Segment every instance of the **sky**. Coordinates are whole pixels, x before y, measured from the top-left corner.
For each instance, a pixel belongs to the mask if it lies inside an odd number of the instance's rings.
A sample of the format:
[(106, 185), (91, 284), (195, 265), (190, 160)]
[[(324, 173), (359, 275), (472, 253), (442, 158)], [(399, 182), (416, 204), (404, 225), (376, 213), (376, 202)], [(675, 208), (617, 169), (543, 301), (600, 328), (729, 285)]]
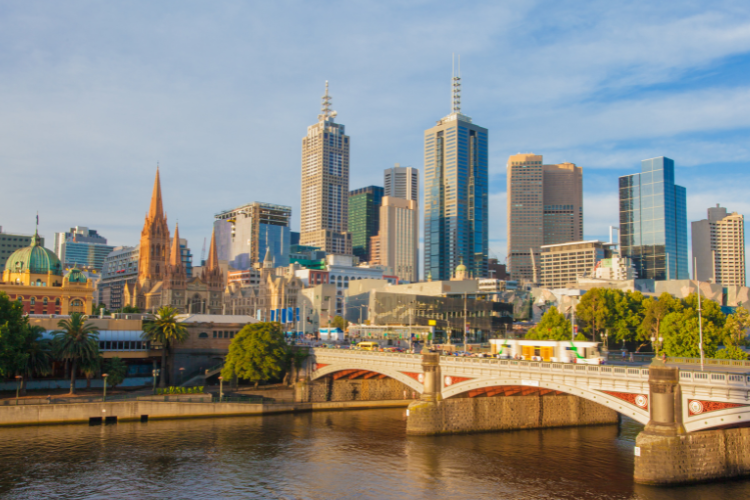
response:
[(543, 154), (545, 163), (572, 162), (584, 168), (584, 237), (608, 240), (609, 225), (618, 225), (617, 177), (640, 171), (640, 160), (664, 155), (676, 161), (676, 183), (687, 187), (688, 222), (705, 218), (707, 208), (717, 203), (749, 216), (750, 142), (750, 4), (745, 1), (622, 2), (446, 1), (221, 1), (5, 1), (0, 4), (0, 224), (5, 232), (32, 234), (38, 210), (42, 235), (51, 249), (54, 233), (78, 225), (96, 229), (114, 245), (137, 245), (148, 208), (157, 162), (160, 166), (165, 208), (171, 228), (177, 222), (197, 261), (205, 238), (210, 238), (214, 213), (254, 201), (291, 205), (294, 231), (299, 228), (301, 142), (309, 125), (316, 123), (326, 79), (338, 117), (351, 138), (350, 189), (383, 184), (383, 170), (396, 163), (423, 169), (423, 132), (450, 112), (451, 54), (461, 54), (462, 112), (490, 131), (490, 256), (506, 260), (506, 160), (518, 152)]

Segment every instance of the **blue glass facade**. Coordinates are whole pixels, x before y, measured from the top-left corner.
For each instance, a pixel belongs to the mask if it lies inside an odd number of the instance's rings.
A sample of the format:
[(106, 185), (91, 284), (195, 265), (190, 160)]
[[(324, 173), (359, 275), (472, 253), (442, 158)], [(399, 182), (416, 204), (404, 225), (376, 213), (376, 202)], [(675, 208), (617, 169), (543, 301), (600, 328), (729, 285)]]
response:
[(454, 270), (462, 261), (474, 277), (485, 277), (488, 273), (488, 130), (473, 124), (469, 118), (459, 114), (452, 114), (438, 122), (437, 126), (425, 131), (425, 211), (424, 242), (425, 274), (435, 280), (446, 280), (451, 278)]
[(660, 280), (675, 279), (688, 279), (687, 228), (686, 205), (686, 188), (674, 184), (674, 161), (665, 157), (659, 157), (642, 161), (642, 173), (620, 177), (619, 182), (620, 216), (620, 246), (622, 255), (633, 260), (639, 278)]

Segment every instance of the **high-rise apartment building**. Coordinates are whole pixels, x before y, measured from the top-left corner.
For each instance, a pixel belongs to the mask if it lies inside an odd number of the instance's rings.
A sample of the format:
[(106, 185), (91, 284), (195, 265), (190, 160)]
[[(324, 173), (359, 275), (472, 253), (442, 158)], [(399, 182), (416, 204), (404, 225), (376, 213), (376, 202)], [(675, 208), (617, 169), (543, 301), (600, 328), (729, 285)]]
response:
[(105, 259), (102, 270), (101, 279), (98, 286), (99, 298), (99, 302), (104, 303), (106, 307), (112, 311), (119, 310), (125, 305), (123, 301), (123, 292), (126, 284), (134, 284), (137, 280), (138, 276), (140, 247), (120, 246), (115, 248)]
[(453, 76), (453, 105), (451, 113), (437, 122), (436, 126), (425, 131), (425, 177), (424, 210), (425, 214), (424, 237), (424, 273), (435, 280), (449, 280), (453, 271), (461, 262), (467, 266), (469, 274), (475, 277), (487, 277), (488, 270), (488, 130), (471, 122), (471, 118), (462, 114), (460, 106), (460, 76)]
[(735, 212), (728, 214), (726, 208), (720, 207), (718, 203), (715, 208), (708, 208), (708, 218), (700, 221), (691, 222), (692, 236), (692, 253), (694, 260), (694, 279), (701, 281), (710, 281), (726, 286), (744, 286), (746, 282), (745, 275), (745, 249), (744, 216)]
[(66, 232), (59, 232), (55, 233), (54, 251), (60, 260), (64, 268), (76, 266), (80, 268), (102, 270), (105, 258), (115, 247), (107, 245), (107, 239), (98, 234), (96, 230), (81, 226), (77, 226)]
[(594, 275), (598, 264), (606, 258), (612, 258), (612, 243), (606, 243), (596, 240), (590, 241), (576, 241), (560, 244), (542, 245), (541, 250), (541, 275), (540, 282), (543, 287), (552, 289), (559, 288), (564, 288), (570, 284), (575, 284), (578, 277), (590, 278)]
[(328, 82), (326, 82), (326, 92), (322, 99), (322, 112), (318, 117), (318, 122), (308, 127), (306, 136), (302, 141), (302, 182), (301, 205), (301, 226), (300, 245), (318, 247), (328, 253), (348, 255), (352, 253), (351, 235), (348, 231), (349, 169), (350, 138), (346, 135), (344, 125), (335, 123), (336, 112), (331, 110), (331, 98), (328, 92)]
[(411, 167), (402, 167), (397, 162), (394, 167), (386, 169), (384, 173), (384, 195), (397, 198), (418, 201), (419, 197), (419, 184), (418, 169)]
[(266, 253), (266, 249), (270, 247), (271, 255), (278, 267), (288, 267), (291, 244), (291, 235), (290, 224), (292, 209), (288, 206), (254, 202), (234, 209), (221, 212), (215, 215), (214, 228), (216, 239), (218, 259), (227, 261), (232, 268), (239, 270), (248, 270), (261, 263)]
[(619, 177), (620, 225), (620, 256), (632, 258), (638, 278), (656, 280), (689, 279), (687, 245), (686, 188), (674, 184), (674, 161), (665, 157), (658, 157), (641, 161), (641, 173)]
[[(30, 246), (32, 241), (33, 235), (5, 233), (2, 230), (2, 226), (0, 226), (0, 270), (4, 269), (8, 257), (16, 251), (16, 250)], [(44, 238), (39, 237), (39, 245), (44, 247)]]
[(523, 279), (539, 283), (541, 266), (541, 246), (565, 243), (583, 240), (583, 230), (582, 168), (570, 163), (544, 165), (542, 155), (526, 154), (510, 155), (507, 165), (507, 206), (508, 268), (513, 279)]
[(418, 245), (419, 219), (416, 201), (387, 196), (383, 199), (380, 209), (380, 227), (377, 241), (379, 257), (379, 264), (388, 267), (393, 274), (401, 281), (418, 282)]
[(370, 186), (354, 190), (349, 193), (349, 214), (348, 227), (351, 238), (353, 254), (363, 261), (368, 261), (372, 260), (370, 240), (374, 236), (378, 234), (380, 223), (380, 208), (383, 198), (384, 188), (376, 186)]

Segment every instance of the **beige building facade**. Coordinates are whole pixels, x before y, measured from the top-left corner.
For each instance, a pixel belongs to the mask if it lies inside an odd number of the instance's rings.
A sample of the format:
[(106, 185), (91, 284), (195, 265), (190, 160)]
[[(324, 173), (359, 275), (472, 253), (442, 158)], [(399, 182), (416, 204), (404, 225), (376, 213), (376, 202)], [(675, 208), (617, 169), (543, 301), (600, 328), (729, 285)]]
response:
[(576, 241), (568, 243), (541, 246), (541, 274), (540, 284), (546, 288), (564, 288), (569, 284), (576, 283), (577, 277), (591, 277), (595, 272), (597, 265), (604, 259), (611, 256), (611, 245), (597, 240), (590, 241)]
[(352, 253), (351, 235), (348, 231), (349, 166), (350, 139), (345, 133), (345, 126), (334, 121), (337, 112), (330, 110), (331, 98), (328, 92), (328, 82), (326, 82), (326, 91), (323, 97), (322, 111), (316, 124), (309, 126), (306, 137), (302, 139), (302, 182), (301, 205), (301, 228), (300, 245), (316, 247), (328, 253), (348, 255)]
[(396, 276), (401, 280), (412, 282), (418, 281), (418, 249), (419, 215), (416, 201), (393, 197), (384, 196), (380, 210), (380, 228), (377, 242), (379, 257), (379, 264), (387, 267)]
[(518, 154), (509, 157), (507, 165), (507, 195), (508, 269), (513, 279), (522, 279), (537, 282), (541, 279), (541, 246), (550, 245), (583, 240), (583, 230), (582, 168), (570, 163), (544, 165), (543, 155), (527, 154)]
[(744, 223), (744, 216), (735, 212), (728, 214), (727, 209), (718, 205), (708, 209), (708, 218), (700, 221), (691, 222), (692, 236), (692, 253), (694, 260), (694, 278), (700, 281), (708, 281), (726, 286), (744, 286), (746, 282)]

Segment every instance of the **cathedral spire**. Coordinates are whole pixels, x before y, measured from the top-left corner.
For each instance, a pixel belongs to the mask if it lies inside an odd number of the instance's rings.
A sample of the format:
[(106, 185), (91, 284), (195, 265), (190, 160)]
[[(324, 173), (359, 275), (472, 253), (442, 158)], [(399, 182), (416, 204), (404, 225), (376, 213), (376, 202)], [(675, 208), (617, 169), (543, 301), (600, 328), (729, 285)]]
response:
[(176, 224), (175, 229), (174, 238), (172, 243), (169, 264), (175, 268), (176, 268), (182, 265), (181, 255), (180, 248), (180, 241), (178, 224)]
[(210, 270), (218, 269), (219, 267), (218, 257), (216, 248), (215, 237), (215, 231), (212, 231), (212, 237), (209, 252), (208, 259), (206, 263), (207, 269)]
[(161, 192), (159, 168), (157, 164), (157, 169), (156, 174), (152, 196), (149, 213), (149, 217), (153, 219), (157, 217), (164, 218), (162, 198)]

